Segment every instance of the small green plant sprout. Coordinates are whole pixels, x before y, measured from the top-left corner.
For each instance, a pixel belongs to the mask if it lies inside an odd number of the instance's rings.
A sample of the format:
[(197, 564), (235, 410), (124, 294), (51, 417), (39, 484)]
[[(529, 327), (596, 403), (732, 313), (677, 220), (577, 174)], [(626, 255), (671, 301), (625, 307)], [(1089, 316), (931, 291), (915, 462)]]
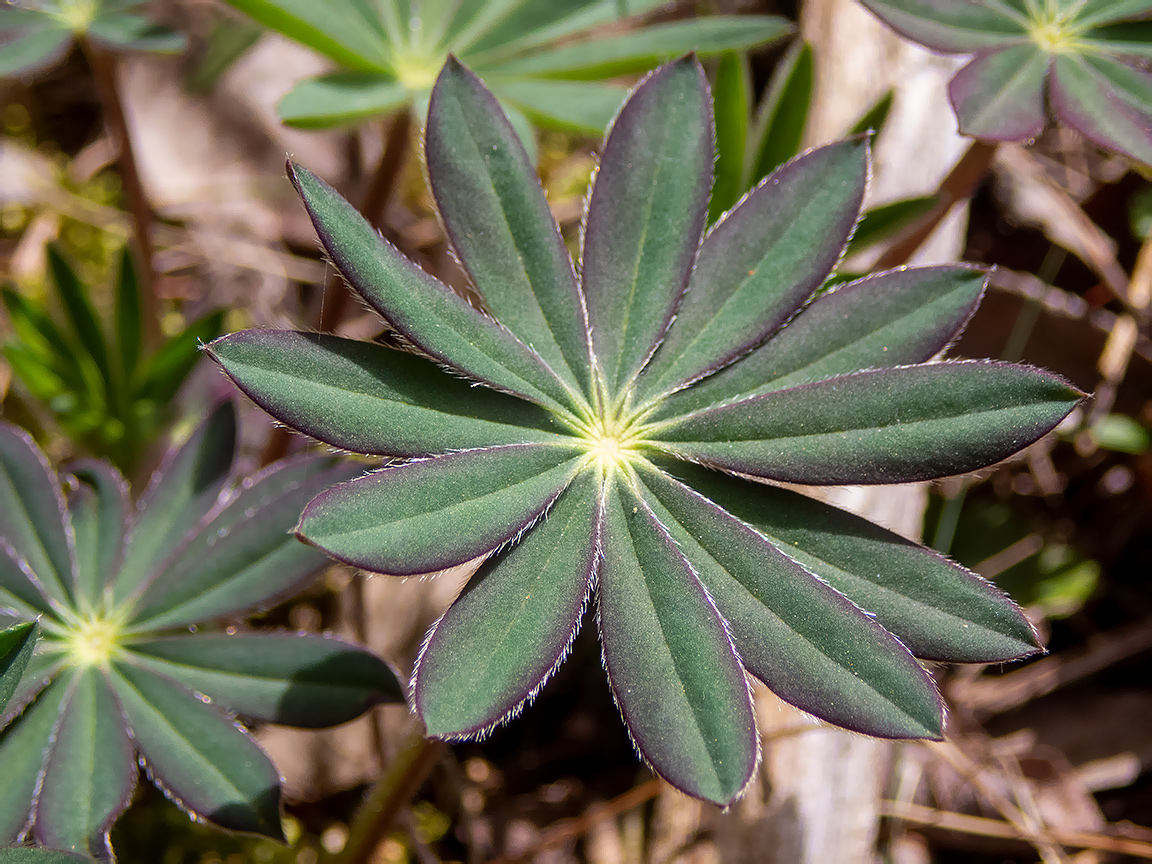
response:
[(802, 709), (842, 727), (882, 737), (940, 737), (944, 707), (931, 677), (912, 656), (959, 661), (1005, 660), (1037, 651), (1036, 635), (1013, 602), (970, 572), (871, 523), (764, 480), (806, 484), (897, 483), (960, 473), (1000, 461), (1050, 431), (1083, 395), (1050, 373), (1002, 362), (927, 362), (952, 341), (980, 301), (985, 274), (957, 266), (883, 272), (812, 299), (836, 264), (858, 218), (868, 172), (868, 144), (862, 135), (805, 153), (775, 171), (705, 234), (714, 151), (711, 100), (701, 66), (690, 56), (657, 69), (633, 92), (611, 127), (587, 204), (579, 269), (571, 261), (526, 153), (491, 92), (458, 62), (450, 59), (432, 92), (425, 147), (429, 178), (450, 243), (484, 303), (481, 312), (396, 252), (331, 189), (301, 166), (291, 174), (333, 264), (416, 353), (326, 335), (268, 330), (228, 334), (208, 349), (242, 390), (279, 420), (336, 447), (408, 460), (319, 494), (304, 510), (297, 532), (340, 560), (383, 574), (421, 574), (485, 558), (463, 592), (427, 635), (411, 684), (411, 698), (430, 735), (451, 740), (482, 736), (530, 703), (565, 657), (592, 602), (611, 688), (637, 750), (668, 782), (694, 796), (726, 805), (748, 785), (759, 755), (747, 672)]
[(63, 58), (76, 39), (86, 39), (113, 51), (139, 51), (161, 53), (179, 53), (185, 46), (185, 37), (130, 11), (142, 5), (140, 0), (0, 0), (0, 77), (37, 71)]
[(216, 310), (196, 320), (152, 350), (142, 343), (142, 292), (133, 259), (126, 248), (121, 252), (114, 290), (114, 309), (110, 322), (101, 322), (91, 302), (92, 289), (83, 283), (65, 257), (51, 244), (47, 254), (49, 281), (54, 287), (65, 318), (62, 324), (53, 321), (50, 304), (33, 301), (10, 285), (0, 288), (0, 296), (12, 326), (12, 335), (0, 348), (25, 391), (54, 419), (64, 433), (96, 456), (110, 459), (122, 472), (130, 475), (172, 418), (171, 402), (199, 359), (199, 345), (220, 335), (224, 313)]
[(949, 94), (963, 134), (984, 139), (1015, 141), (1034, 138), (1044, 130), (1050, 115), (1102, 147), (1123, 153), (1142, 163), (1152, 164), (1152, 77), (1147, 64), (1152, 55), (1152, 21), (1147, 0), (861, 0), (867, 8), (900, 34), (940, 53), (976, 55), (951, 79)]
[(693, 49), (702, 55), (765, 44), (787, 35), (792, 27), (782, 18), (771, 16), (714, 16), (642, 27), (633, 18), (626, 33), (595, 30), (624, 16), (637, 16), (661, 7), (663, 0), (513, 0), (415, 3), (404, 0), (327, 0), (228, 0), (234, 6), (269, 27), (312, 48), (343, 66), (346, 70), (301, 82), (277, 106), (282, 121), (294, 126), (323, 127), (409, 110), (423, 121), (430, 89), (450, 52), (460, 57), (488, 82), (526, 143), (532, 140), (530, 123), (600, 136), (627, 91), (608, 79), (649, 70), (658, 63)]
[(106, 462), (77, 461), (56, 474), (30, 438), (15, 426), (0, 424), (0, 625), (38, 620), (42, 636), (3, 717), (0, 756), (5, 778), (0, 791), (0, 844), (12, 844), (29, 835), (40, 845), (111, 859), (107, 831), (129, 803), (141, 761), (153, 781), (191, 814), (230, 829), (280, 837), (280, 776), (233, 716), (310, 728), (346, 722), (378, 702), (402, 700), (401, 686), (388, 666), (372, 654), (332, 638), (276, 632), (234, 633), (234, 628), (195, 628), (202, 622), (229, 622), (292, 591), (326, 564), (323, 554), (300, 543), (288, 532), (305, 502), (324, 488), (355, 476), (357, 469), (327, 457), (304, 456), (276, 464), (234, 486), (229, 484), (235, 439), (235, 411), (229, 402), (214, 412), (164, 464), (134, 508), (123, 477)]

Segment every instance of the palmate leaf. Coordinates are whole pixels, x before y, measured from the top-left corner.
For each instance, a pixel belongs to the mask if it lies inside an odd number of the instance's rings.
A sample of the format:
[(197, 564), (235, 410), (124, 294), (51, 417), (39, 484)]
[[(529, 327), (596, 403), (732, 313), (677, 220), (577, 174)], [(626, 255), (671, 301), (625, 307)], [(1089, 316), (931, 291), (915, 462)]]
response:
[[(134, 509), (122, 476), (107, 463), (82, 460), (53, 473), (29, 437), (10, 426), (0, 426), (0, 492), (6, 496), (0, 536), (0, 622), (25, 622), (0, 633), (0, 695), (7, 704), (0, 744), (6, 782), (0, 790), (0, 844), (15, 842), (30, 832), (37, 844), (85, 852), (102, 861), (112, 860), (108, 830), (127, 806), (142, 759), (153, 779), (190, 811), (228, 827), (280, 837), (279, 778), (270, 762), (234, 721), (234, 715), (313, 728), (345, 722), (380, 702), (403, 700), (402, 686), (386, 663), (362, 649), (336, 640), (291, 634), (197, 632), (194, 625), (236, 619), (293, 591), (327, 563), (324, 554), (299, 542), (290, 532), (301, 510), (318, 492), (361, 474), (362, 467), (308, 454), (278, 463), (233, 487), (229, 473), (235, 444), (235, 408), (225, 402), (165, 461)], [(38, 628), (45, 634), (32, 655), (30, 634)], [(59, 579), (53, 594), (41, 572)]]
[[(309, 129), (354, 122), (399, 111), (410, 111), (423, 122), (430, 88), (442, 64), (455, 55), (481, 76), (504, 103), (509, 114), (520, 112), (533, 123), (591, 135), (601, 135), (626, 92), (610, 79), (646, 72), (661, 62), (692, 50), (704, 57), (766, 44), (787, 35), (792, 25), (777, 16), (719, 15), (649, 25), (638, 17), (661, 6), (659, 0), (508, 0), (413, 4), (396, 0), (328, 0), (321, 8), (308, 0), (229, 0), (234, 5), (263, 24), (328, 56), (342, 67), (339, 71), (300, 82), (276, 107), (282, 121)], [(516, 127), (529, 153), (533, 150), (531, 126)], [(621, 18), (630, 19), (627, 31), (597, 31)]]
[(1135, 0), (1070, 3), (1020, 3), (1007, 0), (976, 0), (960, 3), (943, 0), (864, 0), (865, 6), (900, 34), (940, 52), (977, 55), (950, 82), (949, 93), (964, 134), (995, 140), (1027, 140), (1040, 134), (1051, 115), (1104, 148), (1116, 150), (1146, 164), (1152, 164), (1152, 77), (1142, 65), (1148, 57), (1152, 36), (1147, 3)]
[[(300, 186), (335, 263), (385, 317), (403, 317), (402, 333), (459, 374), (483, 378), (460, 363), (495, 327), (506, 327), (510, 355), (490, 354), (492, 370), (523, 356), (524, 347), (566, 389), (554, 399), (467, 386), (409, 354), (329, 336), (252, 331), (226, 336), (208, 348), (237, 384), (278, 419), (338, 447), (412, 458), (320, 494), (303, 510), (299, 535), (342, 559), (379, 572), (408, 575), (482, 558), (470, 583), (428, 634), (414, 673), (411, 697), (431, 736), (453, 740), (485, 734), (530, 703), (566, 655), (588, 602), (594, 602), (610, 685), (637, 750), (661, 776), (692, 795), (726, 805), (746, 787), (758, 761), (758, 744), (746, 672), (806, 711), (857, 731), (888, 737), (939, 737), (944, 709), (931, 678), (914, 657), (975, 662), (1008, 660), (1037, 650), (1036, 635), (1016, 605), (979, 577), (912, 542), (800, 494), (705, 468), (803, 482), (895, 482), (966, 471), (1005, 458), (1053, 428), (1082, 397), (1061, 378), (1005, 363), (930, 362), (955, 339), (979, 303), (987, 275), (959, 265), (885, 272), (820, 293), (857, 221), (868, 170), (868, 147), (859, 137), (811, 151), (782, 166), (702, 238), (711, 178), (712, 137), (707, 87), (699, 65), (690, 57), (655, 71), (634, 93), (612, 126), (588, 206), (579, 277), (575, 287), (531, 168), (493, 97), (459, 63), (449, 62), (435, 87), (428, 121), (428, 173), (450, 240), (492, 317), (454, 318), (423, 312), (451, 302), (445, 288), (366, 234), (357, 215), (320, 186)], [(244, 675), (214, 668), (207, 680), (241, 681)], [(526, 376), (541, 393), (546, 377)]]

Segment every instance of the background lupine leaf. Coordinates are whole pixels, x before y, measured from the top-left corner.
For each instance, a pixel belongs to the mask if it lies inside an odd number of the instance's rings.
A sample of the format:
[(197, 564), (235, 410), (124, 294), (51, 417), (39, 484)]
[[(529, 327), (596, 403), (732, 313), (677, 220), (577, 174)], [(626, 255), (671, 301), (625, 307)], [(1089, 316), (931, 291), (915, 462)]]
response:
[(660, 766), (662, 776), (683, 792), (721, 804), (731, 801), (748, 783), (758, 760), (759, 744), (748, 684), (722, 619), (679, 549), (644, 501), (619, 481), (611, 482), (604, 510), (603, 563), (600, 574), (597, 611), (606, 668), (613, 693), (641, 755)]
[(363, 15), (353, 3), (334, 3), (318, 4), (311, 0), (230, 0), (231, 4), (267, 26), (313, 47), (343, 64), (355, 69), (388, 71), (391, 51), (386, 40), (370, 16)]
[(317, 551), (302, 547), (287, 531), (307, 501), (320, 490), (358, 475), (362, 471), (355, 463), (333, 464), (331, 460), (305, 457), (279, 462), (255, 476), (217, 513), (181, 545), (171, 544), (173, 552), (165, 567), (142, 584), (140, 596), (133, 605), (132, 626), (137, 629), (181, 626), (227, 616), (236, 616), (286, 594), (323, 565), (324, 557)]
[(1015, 140), (1036, 136), (1043, 130), (1046, 118), (1043, 96), (1043, 84), (1050, 65), (1049, 56), (1034, 45), (1025, 44), (977, 57), (955, 75), (949, 86), (949, 95), (960, 122), (961, 132), (975, 136), (1003, 140)]
[(499, 105), (476, 77), (451, 58), (433, 90), (428, 113), (426, 158), (430, 184), (444, 221), (446, 234), (490, 312), (573, 386), (590, 393), (587, 324), (570, 257), (531, 164), (510, 124), (482, 122), (489, 116), (501, 117)]
[(420, 350), (479, 381), (549, 407), (571, 408), (572, 397), (552, 369), (514, 336), (471, 306), (468, 301), (409, 261), (385, 240), (346, 200), (308, 170), (292, 166), (291, 174), (330, 257), (343, 274), (385, 319)]
[(262, 632), (242, 635), (204, 634), (165, 637), (132, 642), (131, 663), (172, 679), (210, 698), (218, 707), (249, 719), (307, 728), (319, 728), (335, 725), (357, 716), (382, 701), (403, 702), (404, 695), (394, 674), (383, 661), (366, 651), (336, 639), (316, 636)]
[(775, 548), (763, 536), (708, 500), (656, 470), (640, 468), (646, 500), (694, 568), (727, 623), (740, 657), (749, 672), (772, 685), (777, 695), (805, 711), (818, 713), (832, 723), (858, 732), (890, 738), (942, 737), (942, 702), (933, 681), (903, 645), (848, 600)]
[[(505, 109), (513, 104), (539, 125), (553, 126), (577, 134), (598, 135), (627, 95), (628, 87), (589, 82), (552, 80), (522, 80), (505, 79), (490, 75), (487, 81), (493, 93), (505, 102)], [(527, 147), (529, 142), (521, 134), (521, 139)]]
[(772, 543), (872, 615), (880, 625), (900, 638), (918, 658), (956, 662), (995, 662), (1035, 653), (1040, 647), (1034, 630), (1015, 604), (1004, 593), (985, 580), (923, 545), (917, 544), (860, 517), (787, 489), (757, 484), (686, 464), (659, 461), (663, 472), (680, 480), (768, 538)]
[(678, 61), (655, 72), (624, 106), (609, 132), (585, 219), (582, 283), (587, 299), (594, 351), (607, 387), (616, 392), (641, 370), (670, 322), (678, 299), (686, 287), (695, 251), (706, 222), (713, 148), (711, 108), (703, 73), (696, 61)]
[[(319, 727), (347, 721), (379, 702), (402, 700), (402, 687), (389, 666), (368, 652), (333, 640), (289, 634), (231, 637), (213, 634), (166, 638), (142, 617), (174, 628), (216, 616), (241, 617), (251, 605), (269, 602), (298, 586), (326, 564), (325, 555), (299, 542), (290, 531), (305, 503), (323, 489), (361, 473), (357, 464), (308, 455), (276, 463), (233, 489), (227, 487), (235, 440), (235, 411), (229, 402), (213, 412), (161, 466), (130, 519), (124, 480), (109, 464), (79, 461), (55, 474), (25, 432), (0, 425), (0, 462), (27, 470), (1, 473), (14, 517), (0, 521), (5, 566), (0, 567), (0, 627), (42, 618), (46, 633), (13, 690), (19, 669), (3, 679), (6, 702), (0, 746), (6, 781), (0, 789), (0, 844), (21, 840), (29, 827), (36, 843), (88, 851), (101, 861), (112, 860), (107, 831), (127, 806), (137, 775), (137, 752), (166, 791), (196, 813), (228, 827), (280, 837), (278, 774), (259, 749), (221, 708), (250, 712), (257, 719)], [(58, 510), (52, 532), (67, 558), (66, 585), (77, 590), (48, 604), (41, 601), (36, 570), (17, 553), (29, 545), (40, 568), (51, 569), (41, 536), (29, 527), (37, 506)], [(219, 694), (219, 708), (203, 701)], [(129, 586), (117, 581), (127, 571)], [(56, 493), (67, 487), (67, 502)]]
[(36, 807), (35, 830), (37, 840), (47, 846), (86, 852), (101, 860), (113, 860), (107, 836), (110, 826), (128, 805), (135, 785), (138, 771), (132, 745), (124, 726), (120, 708), (103, 674), (90, 668), (72, 673), (68, 693), (63, 702), (45, 765)]
[[(301, 536), (339, 560), (374, 571), (396, 575), (415, 575), (439, 571), (468, 562), (511, 540), (542, 515), (572, 479), (579, 467), (579, 449), (527, 445), (471, 450), (389, 468), (320, 493), (305, 509), (297, 529)], [(468, 532), (459, 531), (461, 525), (470, 526)]]
[(215, 411), (205, 424), (197, 428), (185, 446), (166, 459), (142, 497), (120, 568), (111, 586), (114, 598), (118, 601), (128, 597), (141, 586), (170, 553), (174, 544), (178, 544), (216, 504), (230, 473), (235, 448), (236, 430), (235, 412), (227, 402)]
[(578, 629), (593, 582), (601, 507), (594, 475), (586, 472), (564, 493), (541, 524), (510, 549), (486, 561), (468, 583), (464, 591), (428, 633), (413, 678), (413, 701), (431, 735), (465, 736), (480, 733), (519, 711), (563, 660)]
[(0, 44), (0, 77), (6, 77), (22, 73), (31, 73), (54, 63), (63, 57), (71, 42), (72, 36), (71, 32), (62, 26), (48, 26), (32, 28), (10, 40)]
[(174, 54), (183, 51), (186, 45), (186, 40), (182, 34), (171, 31), (152, 22), (142, 16), (127, 14), (106, 14), (95, 19), (89, 27), (87, 33), (94, 39), (116, 49), (169, 54)]
[(278, 419), (325, 442), (350, 451), (376, 455), (421, 456), (448, 450), (538, 442), (563, 442), (556, 434), (563, 428), (542, 408), (510, 397), (482, 392), (462, 380), (446, 381), (441, 369), (427, 360), (366, 343), (324, 335), (279, 331), (244, 331), (217, 339), (208, 350), (250, 398)]
[(706, 56), (720, 51), (746, 49), (786, 36), (792, 28), (782, 19), (772, 16), (740, 15), (716, 15), (698, 19), (654, 25), (628, 33), (602, 37), (593, 41), (565, 46), (499, 64), (497, 70), (501, 76), (525, 76), (593, 78), (609, 77), (643, 71), (689, 52)]
[(346, 123), (352, 123), (395, 111), (409, 101), (409, 90), (401, 83), (383, 75), (352, 71), (335, 73), (305, 80), (283, 97), (277, 106), (277, 114), (284, 123), (300, 128), (323, 128)]
[[(64, 504), (61, 492), (54, 482), (51, 470), (40, 450), (26, 433), (11, 426), (0, 426), (0, 538), (24, 560), (38, 578), (34, 584), (46, 597), (58, 602), (66, 602), (71, 586), (72, 557), (62, 518)], [(47, 610), (42, 601), (37, 602), (31, 586), (20, 588), (15, 583), (4, 586), (29, 605)], [(10, 571), (10, 561), (0, 561), (0, 571)]]
[(76, 551), (76, 598), (94, 609), (100, 602), (110, 574), (118, 572), (130, 516), (128, 489), (123, 477), (107, 463), (93, 460), (81, 460), (67, 465), (67, 471), (77, 485), (68, 492), (67, 500)]
[(1052, 430), (1080, 400), (1080, 393), (1059, 378), (1007, 362), (953, 362), (859, 372), (757, 396), (667, 423), (652, 433), (655, 445), (683, 458), (746, 474), (809, 485), (908, 482), (963, 473), (998, 462)]
[(1138, 161), (1152, 164), (1152, 77), (1143, 66), (1152, 51), (1152, 22), (1147, 21), (1148, 5), (1140, 0), (1078, 4), (1058, 3), (1011, 3), (1000, 0), (974, 0), (968, 3), (952, 3), (941, 0), (864, 0), (866, 6), (896, 31), (939, 52), (977, 55), (950, 81), (949, 92), (963, 134), (994, 140), (1027, 140), (1039, 135), (1050, 116), (1076, 129), (1099, 146), (1124, 153)]
[(801, 156), (775, 172), (711, 229), (700, 245), (687, 292), (660, 347), (637, 384), (638, 399), (672, 390), (726, 365), (759, 343), (794, 314), (797, 307), (818, 288), (836, 264), (853, 229), (866, 187), (868, 151), (865, 138), (846, 140)]
[(1152, 74), (1111, 60), (1086, 54), (1082, 56), (1057, 57), (1052, 77), (1051, 98), (1060, 114), (1074, 121), (1074, 125), (1091, 139), (1104, 147), (1119, 142), (1124, 150), (1136, 156), (1148, 165), (1152, 162)]
[(255, 832), (282, 840), (279, 811), (280, 779), (273, 765), (255, 743), (214, 706), (207, 704), (170, 679), (122, 663), (109, 672), (109, 679), (132, 731), (135, 742), (144, 755), (149, 775), (186, 806), (228, 829)]
[(850, 255), (890, 237), (910, 226), (933, 211), (937, 205), (936, 196), (914, 196), (877, 206), (863, 213), (846, 251), (846, 255)]
[(945, 266), (874, 274), (821, 295), (768, 342), (740, 361), (691, 387), (672, 394), (654, 416), (659, 417), (682, 415), (708, 406), (761, 394), (865, 368), (881, 368), (926, 362), (953, 341), (979, 305), (988, 276), (983, 271), (962, 267)]
[(51, 733), (59, 715), (60, 706), (68, 687), (68, 680), (57, 679), (43, 691), (21, 716), (20, 722), (7, 728), (0, 739), (0, 762), (4, 767), (4, 781), (0, 786), (0, 843), (10, 844), (23, 837), (29, 821), (29, 802), (33, 798), (40, 776), (44, 753), (50, 742)]
[(1005, 3), (983, 2), (956, 3), (949, 0), (867, 0), (866, 6), (902, 35), (935, 50), (948, 53), (972, 53), (1026, 41), (1027, 20), (1022, 10), (1018, 11)]
[(38, 636), (38, 625), (34, 622), (28, 622), (0, 631), (0, 712), (4, 711), (9, 701), (16, 691), (34, 650)]

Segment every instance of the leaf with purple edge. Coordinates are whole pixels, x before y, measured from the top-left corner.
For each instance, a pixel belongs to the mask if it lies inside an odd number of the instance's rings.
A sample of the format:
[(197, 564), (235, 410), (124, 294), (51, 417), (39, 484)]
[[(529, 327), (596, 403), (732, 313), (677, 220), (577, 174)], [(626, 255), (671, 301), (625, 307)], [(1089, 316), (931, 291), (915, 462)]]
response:
[(861, 372), (772, 392), (660, 424), (648, 433), (653, 446), (679, 457), (730, 471), (782, 481), (813, 485), (899, 483), (955, 475), (991, 465), (1013, 454), (1052, 430), (1084, 396), (1059, 376), (1006, 362), (950, 362)]
[(329, 444), (353, 452), (380, 455), (419, 456), (459, 449), (516, 444), (527, 441), (556, 442), (562, 440), (556, 433), (564, 429), (553, 416), (537, 406), (503, 395), (478, 390), (462, 380), (448, 377), (430, 361), (376, 345), (326, 335), (252, 329), (229, 335), (213, 342), (207, 349), (246, 395), (279, 420)]
[(961, 133), (998, 140), (1017, 140), (1038, 136), (1045, 126), (1044, 84), (1052, 58), (1034, 44), (1024, 44), (977, 56), (955, 75), (949, 85), (949, 97), (959, 120)]
[(107, 463), (94, 460), (81, 460), (67, 465), (65, 469), (76, 485), (68, 491), (67, 504), (74, 536), (76, 563), (75, 595), (80, 603), (95, 609), (102, 600), (104, 591), (111, 577), (119, 569), (130, 514), (127, 484), (120, 472)]
[(657, 419), (686, 414), (712, 405), (750, 397), (867, 368), (883, 368), (927, 362), (955, 340), (980, 303), (988, 277), (987, 272), (957, 265), (913, 269), (902, 269), (875, 274), (822, 294), (761, 347), (737, 362), (693, 386), (671, 395), (653, 416)]
[(864, 196), (868, 171), (868, 147), (866, 138), (858, 136), (801, 155), (772, 174), (710, 231), (700, 246), (687, 291), (663, 342), (636, 384), (637, 401), (680, 388), (743, 355), (789, 319), (818, 288), (838, 261), (856, 222)]
[(886, 629), (898, 637), (919, 658), (953, 662), (1003, 662), (1040, 651), (1037, 634), (1018, 606), (994, 585), (929, 548), (909, 540), (870, 521), (791, 490), (732, 477), (684, 463), (661, 460), (657, 463), (662, 472), (684, 483), (766, 537), (772, 544), (871, 614)]
[(587, 206), (582, 261), (582, 282), (587, 300), (596, 363), (608, 392), (618, 392), (642, 369), (669, 325), (679, 299), (687, 285), (696, 250), (706, 222), (713, 154), (711, 105), (702, 71), (696, 61), (688, 59), (666, 65), (650, 76), (625, 104), (609, 132), (597, 177)]
[(9, 726), (0, 738), (0, 762), (4, 767), (4, 782), (0, 784), (0, 844), (15, 843), (23, 837), (30, 821), (31, 803), (37, 790), (46, 751), (59, 715), (61, 703), (68, 688), (68, 681), (58, 679), (43, 691), (21, 716), (20, 722)]
[(107, 673), (151, 778), (193, 812), (231, 830), (262, 834), (277, 840), (283, 840), (280, 818), (280, 779), (274, 766), (246, 733), (220, 711), (171, 679), (118, 662)]
[(362, 469), (353, 463), (334, 463), (330, 459), (306, 456), (277, 463), (254, 477), (223, 508), (197, 530), (155, 576), (141, 586), (141, 594), (132, 605), (131, 629), (142, 630), (175, 627), (238, 614), (290, 592), (327, 563), (323, 555), (301, 543), (288, 532), (305, 503), (323, 490), (358, 475)]
[(46, 756), (41, 788), (37, 796), (34, 831), (38, 842), (51, 847), (86, 852), (103, 861), (114, 860), (107, 835), (112, 824), (127, 807), (137, 779), (137, 765), (119, 706), (103, 674), (91, 667), (73, 672), (67, 695), (61, 707), (51, 747)]
[(1062, 120), (1100, 145), (1123, 152), (1146, 164), (1152, 164), (1152, 74), (1105, 57), (1086, 55), (1059, 56), (1056, 60), (1051, 86), (1051, 98), (1053, 109)]
[(236, 424), (235, 408), (231, 402), (225, 402), (195, 431), (185, 444), (169, 456), (154, 476), (143, 496), (123, 556), (122, 564), (110, 586), (113, 598), (118, 602), (130, 596), (155, 573), (157, 568), (184, 540), (218, 501), (230, 473), (235, 448)]
[(339, 640), (315, 635), (261, 632), (241, 635), (210, 634), (184, 635), (133, 641), (126, 651), (126, 662), (165, 676), (211, 699), (218, 707), (248, 719), (307, 728), (329, 727), (350, 721), (377, 704), (404, 701), (404, 688), (387, 664), (370, 652)]
[(290, 165), (290, 175), (306, 206), (322, 242), (333, 262), (350, 284), (392, 327), (419, 349), (470, 378), (561, 412), (574, 408), (573, 396), (549, 366), (505, 328), (472, 307), (468, 301), (428, 274), (387, 243), (355, 209), (324, 182), (306, 169)]
[(518, 543), (487, 560), (473, 576), (463, 592), (427, 634), (413, 677), (413, 702), (430, 735), (450, 739), (478, 735), (516, 714), (538, 691), (563, 660), (577, 632), (594, 579), (600, 515), (599, 481), (593, 472), (584, 472), (564, 493), (541, 522)]
[(1027, 40), (1028, 19), (1024, 11), (1004, 2), (940, 0), (862, 0), (864, 6), (889, 26), (905, 37), (940, 52), (962, 54), (990, 50)]
[(0, 555), (0, 586), (35, 608), (47, 610), (48, 606), (35, 596), (40, 593), (56, 602), (67, 602), (73, 582), (73, 559), (72, 546), (65, 527), (63, 497), (44, 456), (26, 432), (8, 424), (0, 424), (0, 541), (22, 559), (30, 570), (30, 575), (22, 575), (10, 555)]
[(491, 313), (539, 355), (571, 386), (590, 393), (588, 325), (570, 257), (531, 163), (492, 94), (456, 60), (451, 57), (432, 92), (428, 115), (426, 157), (430, 185), (435, 196), (449, 240)]
[(856, 606), (750, 528), (699, 493), (680, 484), (659, 470), (640, 466), (639, 471), (647, 502), (693, 567), (724, 618), (745, 668), (787, 702), (837, 725), (860, 733), (889, 738), (942, 738), (944, 706), (933, 680), (902, 644)]
[(752, 777), (759, 755), (759, 742), (748, 684), (724, 622), (690, 565), (649, 506), (618, 478), (608, 478), (597, 611), (605, 664), (613, 694), (631, 736), (642, 755), (665, 780), (686, 793), (725, 806), (740, 795)]
[[(580, 468), (581, 452), (575, 448), (551, 447), (538, 444), (464, 451), (384, 469), (319, 494), (305, 509), (297, 529), (298, 535), (345, 563), (392, 575), (418, 575), (457, 566), (487, 553), (512, 540), (535, 521), (560, 494)], [(458, 531), (459, 525), (469, 525), (469, 532)]]

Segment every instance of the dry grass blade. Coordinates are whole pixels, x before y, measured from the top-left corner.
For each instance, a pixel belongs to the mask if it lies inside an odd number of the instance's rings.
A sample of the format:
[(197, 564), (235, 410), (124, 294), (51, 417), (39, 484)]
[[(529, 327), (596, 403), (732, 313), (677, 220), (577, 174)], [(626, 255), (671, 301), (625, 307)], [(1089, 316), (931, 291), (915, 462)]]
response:
[(941, 810), (905, 802), (886, 800), (881, 803), (881, 812), (887, 817), (923, 826), (928, 826), (944, 830), (995, 838), (1018, 839), (1033, 843), (1047, 841), (1054, 841), (1065, 847), (1094, 850), (1123, 854), (1145, 859), (1152, 859), (1152, 843), (1104, 834), (1048, 829), (1042, 838), (1024, 833), (1012, 823), (988, 818)]

